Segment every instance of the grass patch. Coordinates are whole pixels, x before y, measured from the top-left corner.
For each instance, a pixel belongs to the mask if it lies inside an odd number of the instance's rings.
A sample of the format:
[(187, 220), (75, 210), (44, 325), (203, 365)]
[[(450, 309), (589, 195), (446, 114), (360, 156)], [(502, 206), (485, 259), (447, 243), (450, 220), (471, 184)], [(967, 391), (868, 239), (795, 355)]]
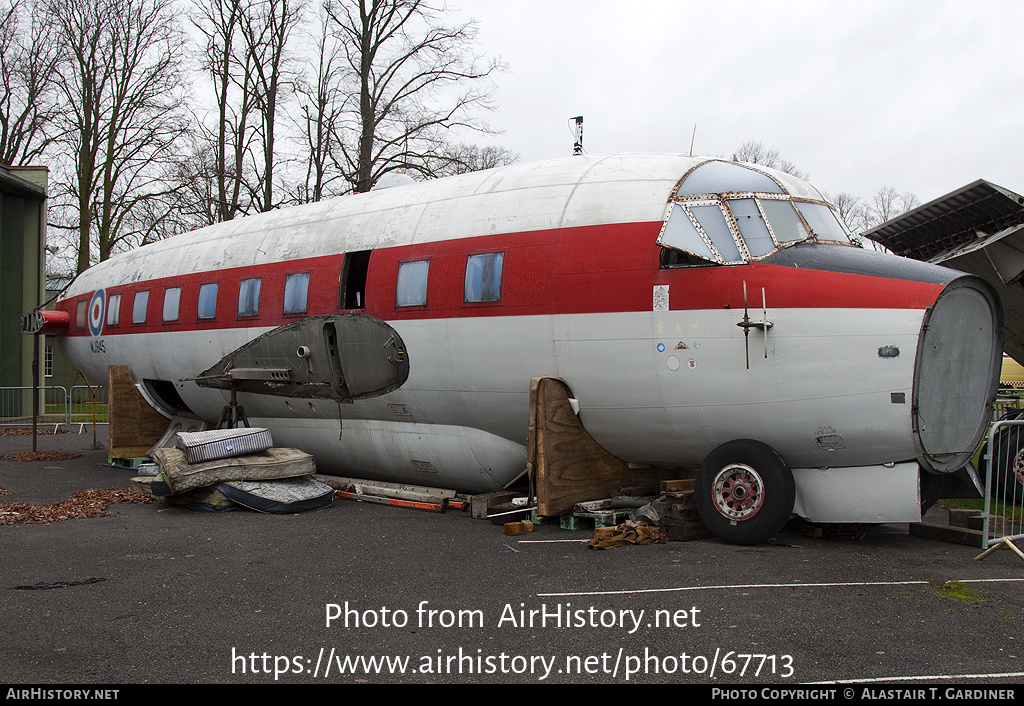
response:
[[(93, 413), (92, 404), (89, 402), (72, 404), (70, 410), (72, 423), (91, 422)], [(65, 417), (65, 404), (46, 404), (44, 412), (45, 416), (53, 420), (62, 421)], [(96, 421), (105, 423), (109, 421), (108, 406), (106, 403), (96, 403)]]
[(1017, 619), (1017, 615), (1007, 610), (1000, 609), (996, 611), (1000, 616), (1009, 622), (1015, 622)]
[[(943, 509), (971, 509), (983, 511), (985, 502), (983, 498), (954, 498), (952, 499), (941, 499), (937, 502), (937, 506)], [(1024, 520), (1024, 507), (1015, 507), (1000, 501), (995, 501), (991, 509), (991, 516), (1001, 516), (1018, 520)]]
[[(87, 403), (83, 404), (75, 404), (71, 405), (71, 418), (73, 423), (86, 422), (91, 422), (93, 418), (93, 409), (91, 404)], [(109, 422), (107, 404), (96, 404), (95, 409), (97, 422)]]
[(929, 584), (934, 592), (941, 597), (973, 603), (985, 602), (990, 600), (988, 592), (968, 587), (963, 582), (955, 581), (948, 581), (944, 582), (937, 580), (929, 580)]

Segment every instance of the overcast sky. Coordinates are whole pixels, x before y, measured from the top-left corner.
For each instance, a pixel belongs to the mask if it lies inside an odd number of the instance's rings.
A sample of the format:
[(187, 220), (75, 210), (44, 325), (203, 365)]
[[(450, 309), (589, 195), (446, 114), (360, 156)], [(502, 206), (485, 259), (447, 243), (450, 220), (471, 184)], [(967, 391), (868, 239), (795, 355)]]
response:
[(1019, 0), (926, 1), (922, 0), (837, 2), (778, 0), (772, 2), (649, 0), (633, 3), (602, 0), (462, 0), (460, 14), (477, 18), (481, 48), (504, 59), (510, 69), (496, 78), (499, 109), (488, 118), (493, 127), (504, 132), (494, 142), (520, 154), (523, 162), (572, 154), (569, 117), (584, 115), (584, 149), (591, 154), (619, 152), (688, 152), (696, 124), (695, 153), (727, 157), (746, 140), (759, 140), (810, 174), (811, 183), (832, 194), (845, 191), (867, 198), (884, 184), (915, 193), (924, 203), (980, 177), (1024, 194), (1021, 157), (1024, 152), (1024, 4)]

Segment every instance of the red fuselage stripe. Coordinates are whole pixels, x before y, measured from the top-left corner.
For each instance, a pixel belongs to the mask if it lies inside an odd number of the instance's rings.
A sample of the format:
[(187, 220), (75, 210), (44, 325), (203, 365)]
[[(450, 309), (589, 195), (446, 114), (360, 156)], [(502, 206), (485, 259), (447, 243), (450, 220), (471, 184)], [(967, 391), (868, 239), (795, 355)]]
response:
[[(933, 304), (944, 285), (931, 283), (757, 263), (747, 265), (669, 269), (659, 269), (660, 247), (655, 244), (660, 222), (595, 226), (479, 237), (376, 249), (370, 256), (363, 312), (384, 320), (652, 311), (654, 285), (668, 285), (671, 310), (743, 309), (743, 285), (746, 281), (750, 309), (761, 308), (763, 287), (768, 308), (860, 308), (922, 309)], [(121, 295), (118, 325), (104, 327), (103, 336), (164, 331), (280, 326), (302, 315), (283, 315), (283, 292), (287, 274), (310, 272), (307, 315), (337, 314), (344, 255), (285, 261), (129, 283), (110, 283), (105, 296)], [(500, 303), (464, 303), (464, 285), (467, 256), (490, 252), (504, 252)], [(399, 262), (430, 259), (426, 307), (396, 307), (396, 287)], [(239, 317), (236, 311), (241, 280), (262, 277), (258, 317)], [(216, 315), (210, 319), (198, 319), (197, 308), (200, 284), (218, 283)], [(89, 335), (88, 321), (80, 327), (75, 320), (79, 301), (89, 301), (92, 292), (67, 299), (57, 306), (71, 316), (69, 335)], [(178, 321), (162, 322), (164, 289), (181, 287)], [(150, 291), (145, 324), (132, 324), (133, 298), (139, 291)]]

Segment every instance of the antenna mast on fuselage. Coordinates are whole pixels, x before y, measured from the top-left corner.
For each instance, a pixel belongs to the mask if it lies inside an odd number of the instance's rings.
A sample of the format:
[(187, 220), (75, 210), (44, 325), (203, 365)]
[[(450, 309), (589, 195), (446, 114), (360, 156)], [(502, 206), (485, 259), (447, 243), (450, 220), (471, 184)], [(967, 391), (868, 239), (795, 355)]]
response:
[(574, 156), (583, 154), (583, 116), (581, 115), (570, 119), (575, 120), (575, 131), (574, 135), (575, 139), (573, 151)]

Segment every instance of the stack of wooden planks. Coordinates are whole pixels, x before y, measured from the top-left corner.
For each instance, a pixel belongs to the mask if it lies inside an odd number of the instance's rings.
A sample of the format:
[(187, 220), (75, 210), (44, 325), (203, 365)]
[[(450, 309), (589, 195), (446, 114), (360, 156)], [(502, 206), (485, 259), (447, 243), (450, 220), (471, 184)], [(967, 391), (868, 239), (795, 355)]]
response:
[(703, 522), (698, 515), (694, 501), (694, 479), (661, 481), (661, 491), (664, 496), (663, 514), (660, 520), (660, 530), (674, 541), (685, 541), (713, 537), (714, 535)]

